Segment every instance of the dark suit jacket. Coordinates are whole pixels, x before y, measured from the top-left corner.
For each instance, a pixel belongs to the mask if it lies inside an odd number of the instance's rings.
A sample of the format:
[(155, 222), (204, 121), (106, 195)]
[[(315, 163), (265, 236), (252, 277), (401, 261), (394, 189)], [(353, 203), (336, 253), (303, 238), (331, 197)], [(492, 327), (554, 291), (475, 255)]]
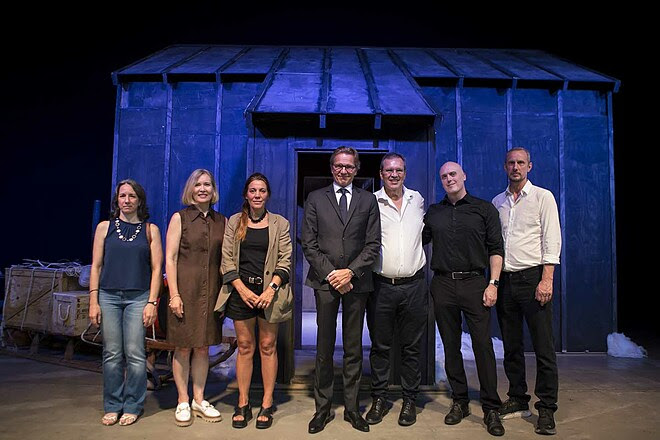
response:
[(352, 283), (354, 292), (359, 293), (373, 291), (373, 284), (371, 267), (379, 254), (381, 243), (381, 232), (379, 211), (376, 199), (373, 193), (354, 187), (346, 224), (342, 223), (336, 198), (331, 185), (310, 193), (305, 204), (304, 217), (302, 229), (302, 246), (304, 254), (311, 267), (306, 280), (306, 285), (315, 289), (330, 290), (330, 285), (325, 279), (332, 270), (337, 269), (350, 268), (355, 274)]

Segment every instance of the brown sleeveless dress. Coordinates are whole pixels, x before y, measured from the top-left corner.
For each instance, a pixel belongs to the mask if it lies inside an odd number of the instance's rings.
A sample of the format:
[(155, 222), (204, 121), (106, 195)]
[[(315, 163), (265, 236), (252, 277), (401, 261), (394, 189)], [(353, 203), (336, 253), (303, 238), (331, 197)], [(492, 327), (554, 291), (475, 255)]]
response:
[(194, 206), (190, 206), (178, 212), (181, 218), (181, 237), (179, 247), (177, 269), (177, 285), (183, 302), (184, 314), (182, 319), (177, 318), (168, 308), (167, 329), (167, 341), (177, 347), (192, 348), (219, 344), (221, 340), (221, 322), (214, 309), (222, 283), (220, 267), (225, 224), (225, 217), (211, 208), (206, 217)]

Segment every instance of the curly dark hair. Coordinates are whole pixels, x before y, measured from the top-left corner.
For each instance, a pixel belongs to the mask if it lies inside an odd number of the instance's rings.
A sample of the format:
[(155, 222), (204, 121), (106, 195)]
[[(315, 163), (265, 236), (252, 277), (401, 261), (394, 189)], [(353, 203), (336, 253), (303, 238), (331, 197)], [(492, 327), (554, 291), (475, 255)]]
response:
[(118, 204), (119, 189), (124, 185), (127, 184), (131, 186), (137, 195), (139, 201), (139, 205), (137, 211), (137, 215), (141, 222), (149, 219), (149, 213), (145, 191), (143, 187), (133, 179), (123, 179), (116, 186), (113, 198), (111, 203), (110, 218), (112, 220), (119, 217), (120, 211)]

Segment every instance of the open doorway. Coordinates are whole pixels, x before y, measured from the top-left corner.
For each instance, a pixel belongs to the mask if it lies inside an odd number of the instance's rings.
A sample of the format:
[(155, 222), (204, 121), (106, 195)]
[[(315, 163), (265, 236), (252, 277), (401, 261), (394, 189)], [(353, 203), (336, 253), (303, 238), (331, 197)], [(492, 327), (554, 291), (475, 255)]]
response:
[[(294, 341), (296, 349), (314, 348), (316, 343), (316, 309), (313, 289), (303, 285), (310, 267), (303, 255), (298, 233), (295, 250), (296, 254), (296, 292), (300, 292), (296, 297)], [(327, 151), (297, 151), (297, 192), (296, 196), (297, 212), (297, 231), (301, 231), (305, 200), (308, 194), (312, 191), (332, 184), (332, 177), (330, 172), (329, 163), (331, 152)], [(380, 161), (386, 152), (365, 152), (359, 151), (361, 167), (353, 182), (354, 186), (373, 192), (380, 189), (381, 183), (379, 175)], [(341, 328), (341, 306), (338, 317), (336, 346), (342, 347)], [(370, 343), (366, 323), (363, 330), (363, 347), (369, 347)]]

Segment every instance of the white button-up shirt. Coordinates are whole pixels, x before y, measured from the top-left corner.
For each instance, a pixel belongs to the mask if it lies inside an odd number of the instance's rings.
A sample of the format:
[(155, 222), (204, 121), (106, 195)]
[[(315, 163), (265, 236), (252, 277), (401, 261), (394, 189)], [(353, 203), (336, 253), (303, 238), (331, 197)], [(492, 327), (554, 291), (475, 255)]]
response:
[[(350, 184), (345, 187), (343, 187), (347, 190), (346, 194), (347, 200), (347, 211), (350, 207), (350, 205), (352, 198), (352, 193), (353, 189), (352, 187), (352, 183), (350, 183)], [(337, 183), (333, 181), (333, 189), (338, 205), (339, 205), (340, 198), (342, 194), (339, 191), (342, 187), (337, 184)]]
[(410, 277), (426, 265), (426, 259), (422, 245), (422, 234), (424, 214), (424, 200), (420, 193), (409, 189), (404, 186), (401, 210), (399, 211), (394, 203), (382, 188), (374, 193), (377, 199), (380, 213), (381, 229), (381, 253), (374, 266), (374, 271), (383, 276), (390, 278)]
[(503, 270), (509, 272), (518, 271), (545, 264), (559, 264), (561, 249), (561, 233), (557, 205), (552, 193), (544, 188), (535, 186), (528, 180), (516, 201), (508, 188), (494, 198), (492, 202), (499, 211), (505, 248)]

